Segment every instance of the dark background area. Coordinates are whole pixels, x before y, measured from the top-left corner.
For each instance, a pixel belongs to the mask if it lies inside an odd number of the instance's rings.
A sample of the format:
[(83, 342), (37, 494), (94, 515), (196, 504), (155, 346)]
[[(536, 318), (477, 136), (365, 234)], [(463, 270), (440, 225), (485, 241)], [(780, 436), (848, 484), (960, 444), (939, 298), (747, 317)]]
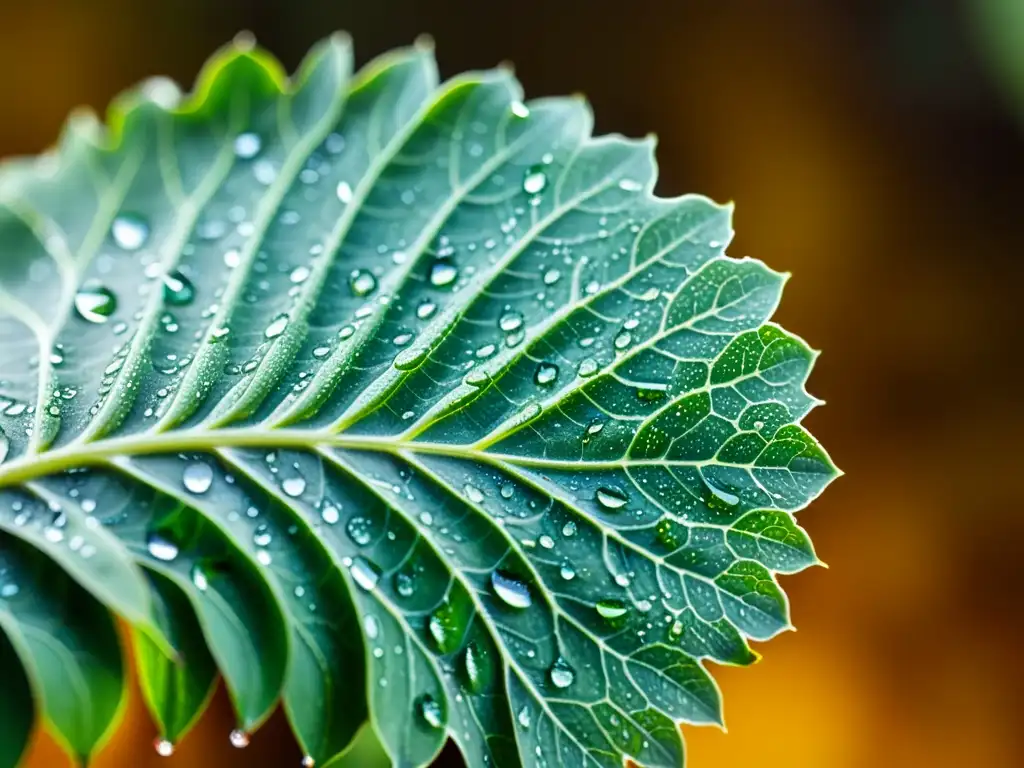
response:
[[(445, 76), (512, 60), (529, 97), (584, 91), (595, 108), (598, 132), (659, 135), (660, 193), (700, 192), (737, 203), (733, 256), (752, 255), (794, 275), (776, 320), (824, 352), (808, 386), (828, 403), (806, 422), (847, 473), (800, 517), (830, 567), (785, 579), (798, 629), (759, 649), (766, 657), (751, 669), (719, 669), (730, 733), (688, 728), (691, 765), (812, 768), (1024, 766), (1021, 645), (1024, 518), (1021, 507), (1020, 315), (1024, 299), (1024, 87), (1015, 100), (1010, 77), (993, 65), (992, 38), (978, 19), (981, 10), (1024, 0), (736, 1), (711, 0), (374, 2), (279, 1), (0, 0), (0, 156), (38, 152), (54, 142), (67, 111), (82, 103), (101, 111), (117, 92), (148, 76), (165, 73), (188, 85), (212, 50), (247, 28), (291, 69), (314, 41), (339, 28), (353, 33), (360, 62), (430, 32)], [(95, 766), (297, 766), (300, 759), (281, 716), (274, 719), (242, 754), (227, 746), (232, 717), (224, 694), (173, 760), (159, 760), (151, 750), (153, 729), (134, 690), (126, 722)], [(65, 765), (54, 745), (39, 736), (29, 764), (35, 768)], [(1024, 52), (1024, 25), (1015, 40)]]

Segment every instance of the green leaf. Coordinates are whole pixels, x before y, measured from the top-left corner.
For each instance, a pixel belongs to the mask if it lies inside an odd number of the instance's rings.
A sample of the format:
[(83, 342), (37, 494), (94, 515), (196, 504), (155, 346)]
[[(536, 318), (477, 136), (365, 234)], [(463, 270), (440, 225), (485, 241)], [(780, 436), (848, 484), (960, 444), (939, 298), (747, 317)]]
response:
[[(25, 616), (60, 616), (73, 585), (85, 612), (33, 635), (38, 643), (78, 644), (120, 675), (108, 609), (132, 624), (143, 690), (168, 750), (202, 714), (219, 670), (236, 708), (241, 746), (281, 700), (309, 764), (356, 761), (367, 720), (396, 765), (426, 765), (453, 738), (470, 765), (569, 764), (677, 766), (685, 759), (679, 723), (722, 723), (721, 699), (707, 662), (748, 664), (758, 658), (748, 645), (790, 628), (788, 603), (775, 578), (817, 562), (808, 539), (792, 518), (838, 474), (827, 455), (799, 423), (817, 402), (803, 388), (816, 354), (770, 321), (786, 278), (754, 260), (727, 257), (732, 211), (697, 195), (656, 199), (653, 142), (591, 137), (592, 115), (581, 99), (522, 100), (521, 88), (506, 70), (464, 74), (439, 86), (432, 52), (424, 45), (386, 55), (353, 75), (349, 42), (340, 35), (316, 47), (291, 80), (272, 57), (239, 41), (215, 56), (188, 97), (158, 79), (116, 101), (105, 129), (84, 113), (72, 118), (56, 150), (40, 158), (10, 161), (0, 169), (0, 526), (22, 560), (48, 572), (45, 581), (17, 573), (20, 606), (4, 624), (51, 720), (77, 757), (93, 751), (120, 700), (90, 677), (95, 692), (46, 685), (66, 670), (23, 643)], [(27, 709), (18, 684), (0, 691), (0, 707)], [(11, 722), (8, 755), (20, 753), (28, 725)], [(81, 708), (98, 713), (87, 725), (68, 721)], [(86, 618), (103, 631), (78, 634)]]

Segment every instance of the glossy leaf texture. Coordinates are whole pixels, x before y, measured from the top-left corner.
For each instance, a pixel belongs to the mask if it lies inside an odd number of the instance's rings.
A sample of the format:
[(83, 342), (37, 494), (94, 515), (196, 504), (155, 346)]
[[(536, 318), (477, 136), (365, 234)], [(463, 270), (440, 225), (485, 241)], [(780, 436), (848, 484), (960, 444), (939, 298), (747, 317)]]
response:
[(5, 670), (0, 709), (0, 765), (15, 765), (30, 728), (27, 699), (74, 756), (86, 760), (115, 724), (124, 686), (114, 615), (130, 625), (142, 686), (168, 753), (202, 713), (220, 673), (237, 711), (239, 747), (281, 700), (310, 766), (342, 755), (368, 719), (396, 766), (427, 765), (451, 737), (470, 765), (679, 766), (685, 761), (680, 723), (721, 724), (723, 704), (707, 663), (748, 664), (758, 658), (748, 645), (790, 628), (788, 604), (776, 578), (818, 562), (795, 517), (838, 472), (800, 422), (817, 401), (803, 387), (816, 353), (770, 320), (786, 278), (757, 261), (727, 257), (732, 211), (700, 196), (654, 197), (653, 142), (591, 136), (592, 114), (581, 99), (524, 100), (519, 84), (506, 70), (469, 73), (440, 84), (430, 45), (395, 51), (354, 72), (349, 39), (338, 35), (316, 47), (291, 79), (274, 59), (242, 39), (215, 56), (189, 96), (164, 79), (152, 80), (115, 102), (105, 128), (86, 113), (75, 114), (52, 153), (5, 163), (0, 173), (0, 660)]

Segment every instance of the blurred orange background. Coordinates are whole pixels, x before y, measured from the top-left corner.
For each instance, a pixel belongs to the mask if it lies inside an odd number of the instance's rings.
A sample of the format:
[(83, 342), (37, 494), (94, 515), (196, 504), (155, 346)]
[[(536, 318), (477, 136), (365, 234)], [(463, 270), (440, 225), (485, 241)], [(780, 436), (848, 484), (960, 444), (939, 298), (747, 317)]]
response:
[[(82, 102), (102, 110), (114, 94), (147, 76), (164, 73), (189, 84), (208, 54), (245, 27), (292, 68), (312, 42), (338, 28), (353, 32), (360, 61), (431, 32), (445, 75), (511, 60), (530, 96), (585, 91), (595, 108), (599, 132), (658, 133), (662, 194), (697, 191), (737, 203), (734, 256), (752, 255), (793, 274), (777, 320), (823, 351), (809, 389), (829, 402), (807, 421), (847, 474), (800, 516), (828, 565), (785, 580), (798, 630), (759, 648), (765, 659), (750, 669), (720, 669), (729, 733), (689, 728), (690, 765), (770, 768), (1017, 767), (1024, 765), (1022, 639), (1020, 475), (1022, 469), (1019, 328), (1024, 262), (1024, 95), (1002, 89), (973, 3), (932, 0), (761, 2), (683, 0), (463, 2), (377, 0), (373, 3), (169, 0), (155, 4), (121, 0), (0, 2), (0, 156), (40, 151), (55, 139), (66, 112)], [(160, 759), (152, 751), (153, 728), (134, 689), (125, 723), (94, 767), (298, 766), (300, 756), (281, 717), (276, 717), (243, 753), (227, 745), (233, 719), (224, 694), (172, 759)], [(51, 742), (38, 736), (28, 765), (59, 768), (67, 763)], [(440, 762), (458, 766), (458, 754), (448, 749)]]

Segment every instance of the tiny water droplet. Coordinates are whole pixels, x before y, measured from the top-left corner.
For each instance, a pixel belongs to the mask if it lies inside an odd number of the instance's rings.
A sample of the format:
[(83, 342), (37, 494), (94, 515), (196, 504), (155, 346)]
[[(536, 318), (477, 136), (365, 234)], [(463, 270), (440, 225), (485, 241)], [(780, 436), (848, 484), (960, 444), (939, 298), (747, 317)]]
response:
[(628, 610), (625, 604), (618, 600), (608, 599), (599, 601), (595, 607), (598, 614), (603, 618), (607, 620), (614, 620), (620, 618), (626, 614)]
[(622, 190), (636, 192), (634, 191), (639, 191), (643, 188), (641, 183), (635, 180), (626, 178), (619, 181), (618, 185)]
[(568, 688), (574, 682), (575, 676), (575, 672), (565, 659), (559, 657), (549, 669), (549, 676), (551, 681), (554, 686), (560, 689)]
[(523, 706), (520, 710), (517, 716), (517, 720), (521, 727), (528, 729), (531, 724), (531, 720), (529, 712), (526, 706)]
[(142, 218), (134, 214), (121, 214), (114, 219), (111, 229), (111, 235), (118, 246), (127, 251), (136, 251), (144, 245), (148, 238), (150, 230), (147, 222)]
[(511, 108), (513, 115), (521, 119), (529, 118), (530, 110), (522, 101), (512, 101)]
[(340, 510), (333, 504), (329, 503), (325, 503), (321, 511), (321, 518), (327, 525), (334, 525), (340, 520)]
[(154, 741), (154, 751), (161, 757), (171, 757), (174, 753), (175, 749), (173, 744), (169, 740), (163, 739), (158, 739)]
[(491, 581), (495, 592), (507, 605), (519, 609), (524, 609), (532, 606), (532, 598), (528, 587), (523, 581), (507, 572), (500, 570), (494, 570), (491, 575)]
[(548, 269), (543, 276), (543, 281), (545, 285), (553, 285), (560, 279), (561, 275), (560, 271), (556, 269)]
[(624, 492), (617, 488), (611, 487), (599, 487), (596, 492), (595, 497), (599, 504), (607, 509), (616, 510), (620, 509), (626, 505), (628, 501), (628, 497)]
[(480, 490), (471, 484), (466, 484), (463, 489), (466, 496), (471, 502), (479, 504), (484, 501), (484, 495)]
[(510, 332), (518, 330), (523, 324), (524, 320), (523, 316), (519, 313), (510, 311), (503, 314), (499, 320), (499, 328), (505, 332)]
[(552, 384), (557, 379), (559, 371), (558, 367), (554, 364), (546, 362), (541, 362), (537, 368), (534, 377), (535, 383), (542, 386), (546, 386)]
[(571, 580), (576, 576), (575, 571), (572, 566), (566, 563), (561, 566), (560, 573), (561, 577), (565, 580)]
[(598, 363), (592, 358), (586, 358), (579, 363), (578, 370), (578, 375), (583, 378), (587, 378), (594, 375), (599, 369)]
[(294, 284), (300, 284), (306, 281), (312, 272), (307, 266), (301, 265), (292, 270), (289, 277), (290, 281)]
[(208, 577), (199, 563), (195, 563), (192, 568), (190, 574), (192, 582), (197, 589), (201, 592), (205, 592), (209, 585)]
[(301, 768), (315, 768), (316, 763), (314, 758), (310, 755), (305, 755), (302, 759), (301, 764)]
[(213, 476), (213, 470), (209, 465), (203, 462), (194, 462), (186, 466), (183, 472), (183, 484), (188, 491), (194, 494), (204, 494), (209, 490), (212, 484)]
[(510, 482), (506, 482), (501, 486), (500, 490), (500, 494), (502, 498), (508, 499), (512, 497), (515, 493), (515, 489), (514, 485)]
[(363, 297), (367, 296), (375, 290), (377, 286), (377, 282), (373, 274), (365, 270), (354, 270), (350, 276), (349, 282), (350, 288), (353, 294), (358, 297)]
[(336, 192), (338, 198), (343, 204), (347, 204), (351, 202), (353, 196), (353, 192), (351, 186), (347, 182), (343, 181), (338, 184)]
[(629, 346), (632, 341), (632, 335), (627, 331), (622, 331), (616, 335), (613, 342), (615, 349), (622, 350)]
[(102, 324), (107, 322), (117, 309), (117, 300), (113, 292), (104, 286), (94, 281), (90, 281), (81, 287), (74, 297), (74, 304), (77, 314), (86, 321), (96, 324)]
[(430, 318), (437, 310), (437, 305), (433, 302), (429, 300), (423, 300), (417, 307), (416, 313), (418, 318), (422, 320)]

